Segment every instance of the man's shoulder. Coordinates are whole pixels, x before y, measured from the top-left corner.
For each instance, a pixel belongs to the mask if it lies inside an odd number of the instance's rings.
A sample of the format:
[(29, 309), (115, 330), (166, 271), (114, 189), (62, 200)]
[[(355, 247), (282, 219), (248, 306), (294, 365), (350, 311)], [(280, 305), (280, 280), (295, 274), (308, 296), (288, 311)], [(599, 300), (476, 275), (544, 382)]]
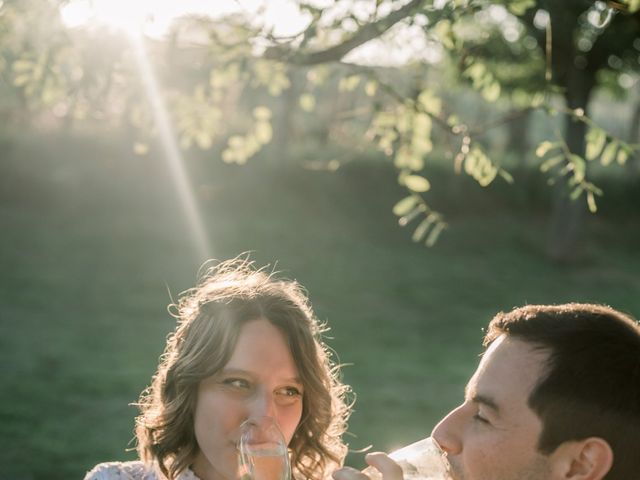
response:
[(111, 462), (101, 463), (97, 465), (85, 475), (84, 480), (159, 480), (154, 470), (140, 461), (131, 461), (129, 462)]

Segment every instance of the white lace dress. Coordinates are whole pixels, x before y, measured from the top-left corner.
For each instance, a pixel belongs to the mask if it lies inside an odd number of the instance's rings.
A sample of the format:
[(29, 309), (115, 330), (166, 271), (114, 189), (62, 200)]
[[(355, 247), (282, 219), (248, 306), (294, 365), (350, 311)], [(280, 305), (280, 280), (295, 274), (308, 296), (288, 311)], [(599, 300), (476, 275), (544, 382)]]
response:
[[(90, 471), (85, 475), (84, 480), (163, 480), (164, 476), (152, 466), (147, 465), (140, 461), (132, 461), (130, 462), (111, 462), (98, 464)], [(190, 469), (187, 469), (178, 476), (176, 480), (200, 480)]]

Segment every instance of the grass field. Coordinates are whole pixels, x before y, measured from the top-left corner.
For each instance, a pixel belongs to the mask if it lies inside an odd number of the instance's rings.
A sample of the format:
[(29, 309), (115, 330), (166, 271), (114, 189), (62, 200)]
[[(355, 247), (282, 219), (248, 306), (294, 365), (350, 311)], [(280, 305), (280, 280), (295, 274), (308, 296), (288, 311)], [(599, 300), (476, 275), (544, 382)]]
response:
[[(457, 206), (449, 219), (451, 225), (433, 250), (410, 243), (410, 231), (398, 228), (390, 208), (400, 197), (392, 170), (380, 164), (347, 166), (333, 173), (288, 168), (268, 169), (256, 164), (241, 168), (219, 165), (214, 157), (192, 167), (214, 258), (225, 259), (249, 250), (258, 264), (277, 262), (277, 269), (306, 286), (319, 317), (331, 325), (330, 342), (345, 365), (344, 377), (358, 396), (347, 439), (354, 451), (372, 444), (377, 449), (388, 449), (426, 435), (438, 419), (461, 400), (463, 385), (476, 365), (484, 325), (496, 311), (528, 303), (576, 301), (604, 302), (636, 315), (640, 314), (639, 214), (637, 207), (617, 205), (615, 215), (589, 219), (581, 262), (564, 268), (547, 262), (541, 253), (546, 229), (544, 209), (534, 209), (505, 195), (478, 195), (479, 187), (461, 179), (441, 195), (442, 208), (468, 197), (468, 209)], [(174, 321), (165, 311), (171, 297), (194, 283), (199, 262), (161, 158), (132, 158), (98, 141), (42, 139), (37, 143), (13, 142), (2, 144), (0, 207), (1, 242), (0, 397), (0, 479), (12, 480), (81, 478), (86, 470), (99, 461), (134, 458), (130, 443), (136, 409), (129, 405), (147, 385)], [(349, 464), (362, 467), (362, 454), (350, 454)]]

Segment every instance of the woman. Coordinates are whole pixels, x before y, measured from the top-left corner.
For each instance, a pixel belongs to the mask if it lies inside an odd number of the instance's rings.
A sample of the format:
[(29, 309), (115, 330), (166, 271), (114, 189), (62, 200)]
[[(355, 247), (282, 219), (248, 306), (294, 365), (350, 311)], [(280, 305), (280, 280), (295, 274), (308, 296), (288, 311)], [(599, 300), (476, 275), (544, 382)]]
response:
[(150, 388), (142, 393), (139, 404), (141, 412), (135, 424), (140, 461), (100, 464), (87, 474), (84, 480), (110, 480), (124, 478), (139, 480), (236, 480), (238, 431), (241, 423), (248, 419), (269, 416), (275, 418), (289, 446), (293, 479), (323, 480), (343, 461), (347, 449), (341, 440), (351, 408), (344, 400), (349, 388), (339, 381), (339, 366), (332, 365), (327, 348), (320, 338), (323, 329), (314, 315), (301, 286), (295, 282), (277, 279), (262, 270), (255, 270), (251, 262), (236, 259), (218, 264), (207, 271), (196, 287), (184, 293), (174, 308), (178, 322), (175, 332), (170, 336)]

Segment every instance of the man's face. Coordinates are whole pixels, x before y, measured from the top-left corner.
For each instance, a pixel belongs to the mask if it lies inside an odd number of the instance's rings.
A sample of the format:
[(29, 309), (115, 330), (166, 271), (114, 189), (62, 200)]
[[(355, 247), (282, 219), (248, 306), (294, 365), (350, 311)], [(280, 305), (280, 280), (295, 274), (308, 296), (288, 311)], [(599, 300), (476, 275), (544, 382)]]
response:
[(503, 335), (494, 341), (485, 353), (475, 373), (466, 387), (464, 403), (447, 415), (433, 430), (432, 435), (446, 453), (451, 466), (451, 476), (453, 480), (553, 480), (549, 458), (537, 451), (537, 442), (543, 427), (540, 420), (527, 404), (529, 395), (541, 376), (549, 353), (533, 350), (529, 344)]

